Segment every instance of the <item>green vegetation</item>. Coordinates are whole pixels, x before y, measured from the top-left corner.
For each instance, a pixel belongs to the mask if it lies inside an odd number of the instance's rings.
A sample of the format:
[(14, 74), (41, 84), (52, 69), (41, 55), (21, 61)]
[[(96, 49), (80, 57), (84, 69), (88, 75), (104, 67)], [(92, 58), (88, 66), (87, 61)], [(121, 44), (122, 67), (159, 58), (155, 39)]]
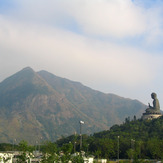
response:
[[(91, 154), (98, 158), (117, 159), (118, 157), (122, 159), (127, 159), (125, 158), (132, 159), (163, 159), (163, 115), (161, 118), (152, 120), (140, 120), (142, 119), (136, 120), (135, 116), (133, 120), (126, 118), (124, 124), (119, 125), (115, 125), (110, 128), (110, 130), (97, 133), (91, 136), (83, 135), (83, 150), (88, 153), (86, 154)], [(66, 143), (71, 142), (76, 142), (76, 149), (79, 150), (79, 136), (78, 136), (75, 141), (75, 136), (71, 136), (57, 141), (58, 146), (61, 146)], [(119, 152), (119, 157), (118, 155)]]
[(27, 142), (23, 140), (23, 141), (20, 142), (18, 146), (18, 150), (20, 151), (20, 155), (18, 157), (17, 163), (26, 163), (26, 160), (29, 160), (32, 156), (32, 152), (34, 151), (34, 147), (29, 145), (28, 144)]
[[(130, 120), (128, 117), (123, 124), (119, 125), (115, 125), (110, 128), (110, 130), (97, 133), (93, 135), (87, 136), (89, 135), (82, 135), (83, 140), (82, 143), (82, 151), (84, 151), (86, 156), (92, 155), (96, 158), (105, 158), (109, 160), (120, 158), (118, 159), (132, 159), (136, 162), (143, 162), (143, 160), (155, 159), (156, 160), (163, 160), (163, 116), (159, 118), (152, 120), (144, 120), (138, 119), (137, 121), (135, 116), (133, 120)], [(72, 135), (65, 138), (64, 137), (60, 139), (55, 142), (48, 141), (41, 144), (39, 149), (42, 153), (42, 163), (50, 163), (56, 161), (68, 162), (70, 160), (75, 163), (82, 163), (83, 159), (80, 152), (80, 135)], [(32, 152), (35, 148), (29, 145), (26, 141), (21, 141), (18, 145), (14, 147), (14, 150), (22, 151), (19, 158), (21, 162), (28, 159), (31, 155)], [(12, 150), (13, 146), (6, 144), (0, 144), (0, 150), (8, 150), (8, 149)], [(73, 156), (74, 153), (78, 154)]]

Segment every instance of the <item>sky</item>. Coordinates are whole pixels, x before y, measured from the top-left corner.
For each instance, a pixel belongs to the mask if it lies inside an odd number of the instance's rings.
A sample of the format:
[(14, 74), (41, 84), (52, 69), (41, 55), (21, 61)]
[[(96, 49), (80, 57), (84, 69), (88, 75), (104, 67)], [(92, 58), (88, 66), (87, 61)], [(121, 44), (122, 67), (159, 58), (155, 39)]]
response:
[(105, 93), (112, 93), (127, 98), (136, 99), (145, 104), (152, 103), (150, 95), (152, 92), (156, 92), (163, 111), (163, 19), (163, 0), (22, 0), (0, 0), (0, 82), (11, 75), (26, 67), (31, 67), (36, 71), (45, 70), (61, 77), (80, 82), (86, 86)]

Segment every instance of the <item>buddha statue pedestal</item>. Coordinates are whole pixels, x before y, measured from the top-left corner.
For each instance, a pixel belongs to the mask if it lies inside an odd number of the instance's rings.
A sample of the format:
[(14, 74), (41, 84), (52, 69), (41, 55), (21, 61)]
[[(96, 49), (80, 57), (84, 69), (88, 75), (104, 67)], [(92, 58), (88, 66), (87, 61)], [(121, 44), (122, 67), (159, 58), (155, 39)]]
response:
[(143, 113), (142, 118), (143, 120), (147, 119), (151, 120), (157, 118), (158, 118), (163, 115), (160, 113), (155, 114), (157, 113)]

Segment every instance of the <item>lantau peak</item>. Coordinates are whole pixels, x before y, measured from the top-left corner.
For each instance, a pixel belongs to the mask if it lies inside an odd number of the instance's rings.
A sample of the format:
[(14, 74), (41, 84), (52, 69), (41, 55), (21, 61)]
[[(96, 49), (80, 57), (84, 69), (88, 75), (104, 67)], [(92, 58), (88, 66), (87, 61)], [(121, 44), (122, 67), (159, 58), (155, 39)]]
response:
[(149, 102), (148, 107), (145, 111), (147, 112), (143, 113), (142, 118), (143, 119), (152, 119), (157, 118), (163, 115), (161, 114), (160, 110), (160, 106), (159, 101), (157, 98), (157, 94), (156, 93), (152, 93), (151, 96), (151, 97), (153, 100), (153, 106), (151, 106)]

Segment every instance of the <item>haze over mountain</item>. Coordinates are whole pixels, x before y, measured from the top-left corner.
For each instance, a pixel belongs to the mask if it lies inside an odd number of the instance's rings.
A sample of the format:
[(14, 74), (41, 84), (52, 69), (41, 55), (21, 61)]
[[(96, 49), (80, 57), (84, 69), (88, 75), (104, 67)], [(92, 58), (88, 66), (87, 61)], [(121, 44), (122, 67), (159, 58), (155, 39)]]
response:
[(147, 106), (136, 100), (127, 99), (113, 94), (107, 94), (94, 90), (83, 85), (81, 83), (58, 77), (46, 71), (35, 72), (31, 67), (27, 67), (6, 79), (0, 83), (0, 142), (8, 142), (19, 141), (24, 139), (34, 144), (36, 141), (49, 140), (55, 140), (63, 136), (67, 136), (75, 133), (75, 132), (79, 133), (79, 121), (81, 120), (85, 122), (82, 128), (83, 133), (89, 134), (108, 129), (114, 124), (118, 124), (123, 122), (125, 118), (129, 116), (132, 117), (135, 115), (139, 118)]

